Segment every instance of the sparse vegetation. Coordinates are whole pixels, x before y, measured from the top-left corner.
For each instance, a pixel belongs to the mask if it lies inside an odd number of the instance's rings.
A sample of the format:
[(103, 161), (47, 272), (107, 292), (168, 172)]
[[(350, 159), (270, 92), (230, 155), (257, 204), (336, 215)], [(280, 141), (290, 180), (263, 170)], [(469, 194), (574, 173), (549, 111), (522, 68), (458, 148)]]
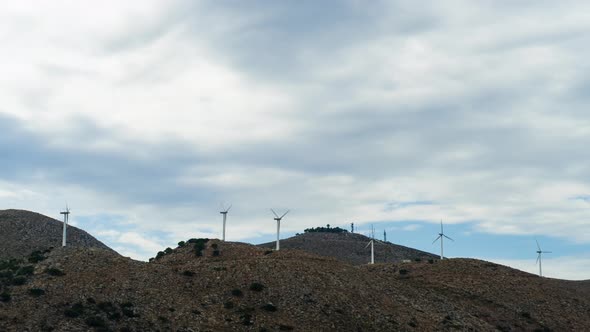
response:
[(121, 304), (120, 305), (121, 311), (123, 314), (124, 315), (131, 318), (133, 317), (137, 317), (139, 316), (135, 311), (133, 308), (135, 306), (130, 302), (125, 302)]
[(248, 313), (244, 313), (244, 314), (240, 316), (241, 323), (246, 326), (248, 326), (253, 325), (252, 316), (252, 314)]
[(260, 308), (262, 309), (269, 312), (275, 312), (277, 311), (277, 307), (271, 303), (268, 303), (264, 305)]
[(83, 304), (78, 302), (79, 303), (76, 303), (69, 308), (64, 311), (65, 316), (72, 318), (75, 318), (81, 316), (84, 312), (85, 308), (84, 308)]
[(239, 289), (233, 289), (231, 292), (232, 295), (237, 297), (241, 297), (243, 296), (243, 292)]
[(0, 301), (3, 302), (9, 302), (11, 299), (11, 294), (5, 291), (1, 293), (0, 294)]
[(187, 270), (185, 270), (185, 272), (184, 270), (182, 274), (185, 276), (190, 277), (191, 277), (195, 275), (195, 272)]
[(19, 268), (16, 273), (16, 275), (20, 275), (22, 276), (27, 275), (25, 276), (30, 276), (34, 274), (34, 266), (30, 265), (28, 265)]
[(98, 316), (90, 316), (85, 319), (85, 322), (88, 326), (93, 327), (104, 327), (106, 326), (106, 322), (105, 321), (102, 317)]
[(26, 278), (22, 276), (19, 276), (12, 279), (12, 285), (18, 286), (20, 285), (24, 285), (26, 282)]
[(57, 268), (53, 267), (49, 268), (44, 272), (52, 276), (62, 276), (66, 274), (61, 270)]
[(28, 260), (29, 263), (37, 263), (46, 259), (46, 258), (41, 251), (37, 250), (35, 251), (34, 251), (29, 255)]
[(264, 290), (265, 286), (263, 284), (256, 282), (255, 282), (251, 284), (249, 288), (251, 291), (260, 292), (263, 290)]
[(27, 292), (32, 296), (37, 297), (41, 296), (45, 294), (45, 291), (43, 289), (37, 288), (32, 288)]
[(194, 244), (193, 246), (196, 256), (202, 256), (202, 252), (205, 248), (206, 247), (206, 243), (210, 240), (206, 238), (200, 238), (198, 239), (193, 239), (189, 240), (189, 243), (193, 243)]

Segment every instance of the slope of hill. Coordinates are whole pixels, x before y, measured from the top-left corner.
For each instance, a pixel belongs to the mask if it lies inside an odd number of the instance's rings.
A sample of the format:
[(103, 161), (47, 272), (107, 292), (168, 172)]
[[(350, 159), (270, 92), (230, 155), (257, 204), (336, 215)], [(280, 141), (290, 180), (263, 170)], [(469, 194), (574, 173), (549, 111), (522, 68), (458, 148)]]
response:
[[(36, 250), (44, 250), (48, 248), (61, 246), (62, 238), (63, 223), (49, 217), (33, 212), (21, 210), (0, 210), (0, 260), (4, 259), (24, 257)], [(96, 239), (86, 232), (78, 228), (72, 226), (68, 226), (68, 230), (67, 245), (75, 247), (93, 247), (109, 249), (106, 245)]]
[[(97, 248), (57, 248), (45, 254), (45, 259), (27, 268), (25, 262), (10, 267), (0, 264), (0, 280), (4, 283), (0, 297), (0, 330), (5, 331), (217, 331), (241, 330), (265, 331), (417, 331), (452, 330), (501, 331), (536, 330), (541, 331), (590, 330), (590, 298), (575, 289), (585, 284), (543, 278), (487, 262), (467, 259), (355, 266), (334, 259), (296, 250), (282, 250), (278, 252), (242, 243), (197, 240), (172, 250), (149, 263), (139, 262)], [(23, 277), (19, 282), (7, 281), (8, 269)]]
[[(360, 234), (352, 233), (339, 233), (313, 232), (301, 234), (290, 238), (280, 240), (281, 249), (297, 249), (323, 256), (332, 257), (342, 261), (355, 265), (360, 265), (370, 263), (371, 248), (366, 247), (371, 238)], [(415, 249), (387, 242), (375, 242), (374, 250), (376, 263), (398, 263), (404, 260), (420, 260), (436, 259), (441, 258), (436, 255)], [(258, 245), (267, 248), (275, 248), (275, 242), (269, 242)]]

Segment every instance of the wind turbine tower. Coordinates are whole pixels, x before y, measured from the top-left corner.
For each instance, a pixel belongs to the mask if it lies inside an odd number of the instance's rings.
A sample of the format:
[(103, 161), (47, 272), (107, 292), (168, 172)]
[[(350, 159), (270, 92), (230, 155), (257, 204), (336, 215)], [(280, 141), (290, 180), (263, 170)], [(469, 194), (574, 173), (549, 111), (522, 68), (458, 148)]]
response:
[(444, 238), (446, 238), (452, 241), (454, 241), (453, 239), (445, 235), (443, 229), (443, 224), (441, 219), (441, 230), (438, 237), (433, 241), (433, 244), (438, 240), (440, 239), (441, 249), (441, 260), (445, 259), (444, 258), (443, 251), (443, 242)]
[(367, 245), (364, 247), (367, 248), (370, 244), (371, 248), (371, 260), (370, 264), (374, 264), (374, 240), (375, 242), (374, 235), (374, 228), (372, 225), (371, 234), (371, 239)]
[(222, 241), (225, 241), (226, 225), (226, 219), (228, 211), (231, 209), (232, 206), (231, 203), (227, 209), (225, 209), (222, 204), (222, 211), (219, 213), (223, 215), (223, 224), (222, 237)]
[(63, 230), (62, 242), (62, 246), (65, 247), (66, 245), (66, 233), (67, 225), (69, 221), (69, 218), (70, 210), (67, 204), (66, 205), (66, 211), (60, 212), (60, 214), (64, 215)]
[(280, 248), (280, 242), (279, 238), (280, 230), (280, 223), (282, 219), (290, 210), (287, 210), (284, 214), (279, 217), (277, 213), (272, 209), (271, 210), (271, 211), (275, 216), (274, 220), (277, 221), (277, 229), (276, 248), (277, 252)]
[(387, 242), (387, 237), (386, 230), (384, 230), (383, 234), (384, 240), (382, 241)]
[(545, 253), (551, 253), (551, 251), (542, 251), (538, 241), (535, 239), (536, 241), (538, 250), (535, 252), (538, 254), (537, 258), (537, 262), (539, 266), (539, 276), (542, 277), (542, 254)]

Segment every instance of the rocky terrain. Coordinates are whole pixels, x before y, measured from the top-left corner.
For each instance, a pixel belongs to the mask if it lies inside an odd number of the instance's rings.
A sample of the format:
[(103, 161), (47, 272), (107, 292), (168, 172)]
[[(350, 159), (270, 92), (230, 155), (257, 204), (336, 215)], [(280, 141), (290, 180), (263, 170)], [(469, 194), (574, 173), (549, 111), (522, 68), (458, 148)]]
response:
[[(345, 262), (355, 265), (362, 265), (370, 262), (371, 249), (367, 245), (371, 238), (360, 234), (352, 233), (319, 233), (313, 232), (311, 233), (305, 233), (286, 239), (281, 239), (280, 244), (280, 249), (296, 249), (306, 251), (318, 255), (332, 257)], [(439, 259), (440, 256), (426, 252), (388, 242), (376, 241), (374, 246), (375, 256), (375, 263), (399, 263), (405, 260), (420, 260)], [(267, 248), (275, 248), (277, 242), (269, 242), (258, 245)]]
[[(0, 260), (4, 259), (17, 258), (25, 256), (36, 250), (44, 250), (53, 247), (58, 247), (62, 245), (63, 222), (54, 219), (37, 213), (21, 210), (0, 210)], [(107, 249), (111, 250), (105, 245), (86, 232), (76, 227), (68, 225), (67, 232), (67, 244), (74, 247), (93, 247)]]
[(381, 263), (373, 265), (355, 265), (332, 258), (294, 249), (273, 250), (247, 244), (203, 239), (192, 239), (180, 242), (177, 248), (164, 250), (149, 262), (134, 261), (106, 249), (82, 247), (59, 247), (17, 259), (0, 262), (0, 331), (314, 331), (590, 331), (590, 281), (574, 282), (544, 278), (488, 262), (470, 259), (430, 260), (414, 260), (408, 263)]

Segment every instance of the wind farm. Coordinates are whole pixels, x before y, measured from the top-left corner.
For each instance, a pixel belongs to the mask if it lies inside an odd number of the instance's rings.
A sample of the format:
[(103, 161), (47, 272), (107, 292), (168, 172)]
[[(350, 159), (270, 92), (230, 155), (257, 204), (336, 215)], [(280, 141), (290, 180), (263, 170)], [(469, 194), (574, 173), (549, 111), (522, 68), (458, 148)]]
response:
[[(437, 255), (375, 239), (373, 225), (368, 236), (331, 225), (307, 228), (302, 234), (282, 239), (281, 250), (271, 250), (277, 243), (254, 245), (217, 239), (193, 238), (180, 241), (177, 246), (163, 250), (148, 262), (140, 262), (121, 255), (94, 239), (81, 246), (81, 230), (69, 225), (67, 247), (59, 246), (63, 222), (31, 212), (19, 210), (0, 210), (1, 247), (22, 246), (8, 259), (0, 250), (0, 307), (10, 320), (0, 319), (2, 329), (36, 330), (66, 326), (69, 331), (93, 330), (97, 327), (112, 329), (126, 328), (143, 331), (190, 328), (201, 328), (242, 330), (275, 328), (279, 330), (299, 329), (309, 331), (317, 329), (393, 331), (403, 329), (445, 330), (450, 324), (476, 330), (513, 329), (519, 330), (562, 329), (583, 330), (589, 326), (587, 320), (570, 312), (590, 310), (588, 281), (577, 282), (541, 277), (490, 262), (473, 259), (451, 258), (440, 259)], [(8, 281), (5, 269), (30, 270), (40, 271)], [(24, 230), (38, 239), (47, 237), (40, 246), (11, 240), (25, 236)], [(166, 311), (153, 310), (162, 305), (162, 299), (166, 299)], [(389, 315), (395, 315), (395, 320), (382, 320)], [(535, 308), (527, 306), (530, 301), (537, 303)], [(569, 303), (568, 311), (564, 311), (563, 303)], [(274, 216), (281, 220), (287, 213)], [(449, 316), (449, 304), (455, 314)], [(368, 318), (358, 320), (357, 314)], [(323, 315), (316, 315), (324, 307)]]
[(580, 1), (390, 1), (204, 1), (21, 1), (0, 1), (0, 73), (0, 331), (15, 332), (376, 331), (590, 331), (590, 155), (587, 150), (590, 132), (588, 60), (590, 56), (590, 2)]

